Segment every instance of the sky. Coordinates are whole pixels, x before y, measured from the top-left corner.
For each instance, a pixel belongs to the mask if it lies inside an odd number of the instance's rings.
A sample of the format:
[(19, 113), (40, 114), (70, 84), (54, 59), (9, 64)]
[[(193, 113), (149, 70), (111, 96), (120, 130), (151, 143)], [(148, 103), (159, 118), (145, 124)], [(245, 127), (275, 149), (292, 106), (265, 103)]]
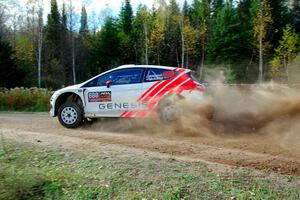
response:
[[(108, 6), (110, 10), (111, 10), (113, 15), (117, 15), (119, 12), (122, 5), (125, 1), (126, 0), (72, 0), (72, 4), (73, 4), (77, 13), (80, 13), (82, 5), (84, 4), (88, 13), (88, 14), (93, 12), (98, 13), (107, 8)], [(130, 1), (134, 11), (135, 11), (138, 5), (140, 4), (144, 4), (151, 8), (153, 4), (154, 5), (157, 0), (132, 0)], [(45, 16), (50, 10), (50, 0), (40, 0), (43, 1)], [(64, 1), (66, 4), (71, 0), (57, 0), (60, 9)], [(17, 2), (21, 5), (25, 5), (28, 0), (17, 0)], [(181, 6), (183, 4), (184, 0), (177, 0), (177, 1)], [(189, 3), (193, 0), (188, 0)], [(166, 0), (167, 3), (170, 0)]]
[[(106, 15), (109, 11), (109, 15), (116, 16), (119, 14), (121, 6), (126, 1), (124, 0), (57, 0), (58, 6), (61, 11), (63, 2), (68, 5), (70, 1), (72, 1), (75, 11), (77, 15), (77, 21), (79, 21), (82, 5), (85, 5), (88, 15), (88, 19), (91, 23), (92, 18), (98, 20), (97, 24), (98, 28), (102, 24), (104, 19), (103, 15)], [(130, 0), (134, 12), (135, 12), (139, 4), (143, 4), (148, 6), (150, 8), (159, 0)], [(48, 13), (50, 12), (50, 0), (38, 0), (42, 3), (44, 10), (44, 22), (46, 22)], [(21, 8), (26, 8), (26, 3), (31, 0), (0, 0), (0, 1), (15, 2), (18, 6), (16, 7)], [(15, 12), (19, 12), (15, 8), (14, 4), (11, 4), (10, 10), (12, 11), (12, 15)], [(177, 0), (178, 4), (182, 7), (184, 0)], [(194, 0), (188, 0), (189, 4)], [(164, 1), (169, 2), (169, 0)]]
[[(72, 2), (74, 6), (76, 11), (79, 12), (81, 11), (81, 8), (83, 4), (86, 6), (86, 9), (88, 13), (95, 12), (95, 13), (99, 13), (103, 10), (108, 6), (111, 11), (112, 11), (113, 15), (116, 15), (119, 11), (124, 1), (122, 0), (72, 0)], [(154, 3), (155, 0), (131, 0), (131, 4), (134, 10), (135, 8), (141, 3), (151, 7)], [(45, 12), (49, 12), (50, 8), (48, 1), (49, 0), (45, 0)], [(59, 6), (61, 6), (63, 2), (63, 0), (57, 0)], [(65, 0), (66, 4), (69, 0)]]

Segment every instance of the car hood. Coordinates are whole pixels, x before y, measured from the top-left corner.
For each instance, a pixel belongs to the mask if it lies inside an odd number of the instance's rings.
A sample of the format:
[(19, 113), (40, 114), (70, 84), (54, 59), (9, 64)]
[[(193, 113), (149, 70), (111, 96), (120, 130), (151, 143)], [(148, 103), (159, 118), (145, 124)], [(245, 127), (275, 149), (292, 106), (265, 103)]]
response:
[(55, 97), (63, 93), (68, 92), (73, 92), (75, 90), (79, 89), (81, 86), (81, 84), (77, 84), (75, 85), (67, 86), (67, 87), (60, 89), (54, 92), (55, 93), (51, 96), (54, 97)]

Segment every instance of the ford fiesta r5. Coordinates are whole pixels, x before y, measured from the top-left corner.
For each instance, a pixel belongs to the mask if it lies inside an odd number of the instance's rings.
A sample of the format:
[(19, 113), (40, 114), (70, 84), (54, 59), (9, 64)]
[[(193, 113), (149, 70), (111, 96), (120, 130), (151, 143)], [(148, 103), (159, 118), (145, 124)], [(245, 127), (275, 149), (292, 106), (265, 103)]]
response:
[(58, 117), (60, 123), (67, 128), (75, 128), (81, 125), (83, 121), (106, 117), (133, 118), (148, 118), (159, 117), (164, 121), (169, 121), (174, 119), (180, 115), (176, 106), (172, 103), (178, 98), (182, 98), (191, 97), (197, 101), (201, 101), (203, 95), (204, 87), (191, 73), (190, 69), (159, 66), (142, 65), (138, 66), (134, 65), (124, 65), (103, 73), (87, 81), (80, 84), (67, 87), (59, 90), (54, 93), (50, 100), (51, 108), (50, 115), (54, 117)]

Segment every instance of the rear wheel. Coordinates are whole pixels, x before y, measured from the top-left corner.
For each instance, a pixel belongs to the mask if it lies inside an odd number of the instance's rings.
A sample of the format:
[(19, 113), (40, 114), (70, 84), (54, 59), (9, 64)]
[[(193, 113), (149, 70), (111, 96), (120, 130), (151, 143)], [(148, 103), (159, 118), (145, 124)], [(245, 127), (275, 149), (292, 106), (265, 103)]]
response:
[(73, 102), (69, 102), (65, 103), (59, 108), (58, 113), (58, 117), (59, 121), (64, 127), (69, 128), (75, 128), (79, 127), (82, 123), (83, 119), (83, 112), (81, 108), (77, 103)]
[(160, 119), (164, 122), (170, 122), (174, 121), (179, 120), (182, 114), (182, 112), (181, 108), (177, 105), (176, 104), (181, 99), (176, 95), (172, 95), (167, 97), (166, 97), (160, 101), (157, 107), (158, 115)]

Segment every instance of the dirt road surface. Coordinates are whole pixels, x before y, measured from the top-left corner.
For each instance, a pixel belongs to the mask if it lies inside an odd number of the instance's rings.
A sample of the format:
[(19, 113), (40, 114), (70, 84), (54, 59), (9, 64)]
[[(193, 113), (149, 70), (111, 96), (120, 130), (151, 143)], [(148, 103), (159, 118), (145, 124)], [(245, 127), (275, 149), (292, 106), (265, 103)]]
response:
[[(46, 113), (28, 114), (2, 113), (0, 116), (0, 139), (5, 140), (11, 140), (39, 145), (57, 147), (61, 149), (71, 149), (75, 151), (86, 152), (101, 152), (104, 148), (109, 147), (115, 151), (127, 153), (127, 150), (136, 150), (140, 152), (144, 152), (158, 154), (186, 160), (198, 160), (240, 167), (248, 167), (256, 169), (262, 169), (271, 170), (280, 173), (300, 176), (300, 156), (299, 152), (300, 140), (299, 136), (293, 136), (293, 145), (289, 145), (290, 138), (283, 136), (276, 136), (267, 133), (263, 134), (253, 133), (254, 134), (210, 135), (199, 135), (187, 136), (178, 132), (174, 134), (164, 132), (167, 130), (163, 128), (157, 128), (153, 131), (146, 131), (142, 129), (135, 130), (119, 131), (113, 127), (124, 126), (124, 122), (114, 120), (102, 122), (97, 122), (97, 124), (84, 126), (78, 129), (67, 129), (63, 127), (58, 123), (57, 118), (51, 118)], [(103, 122), (105, 125), (103, 129)]]

